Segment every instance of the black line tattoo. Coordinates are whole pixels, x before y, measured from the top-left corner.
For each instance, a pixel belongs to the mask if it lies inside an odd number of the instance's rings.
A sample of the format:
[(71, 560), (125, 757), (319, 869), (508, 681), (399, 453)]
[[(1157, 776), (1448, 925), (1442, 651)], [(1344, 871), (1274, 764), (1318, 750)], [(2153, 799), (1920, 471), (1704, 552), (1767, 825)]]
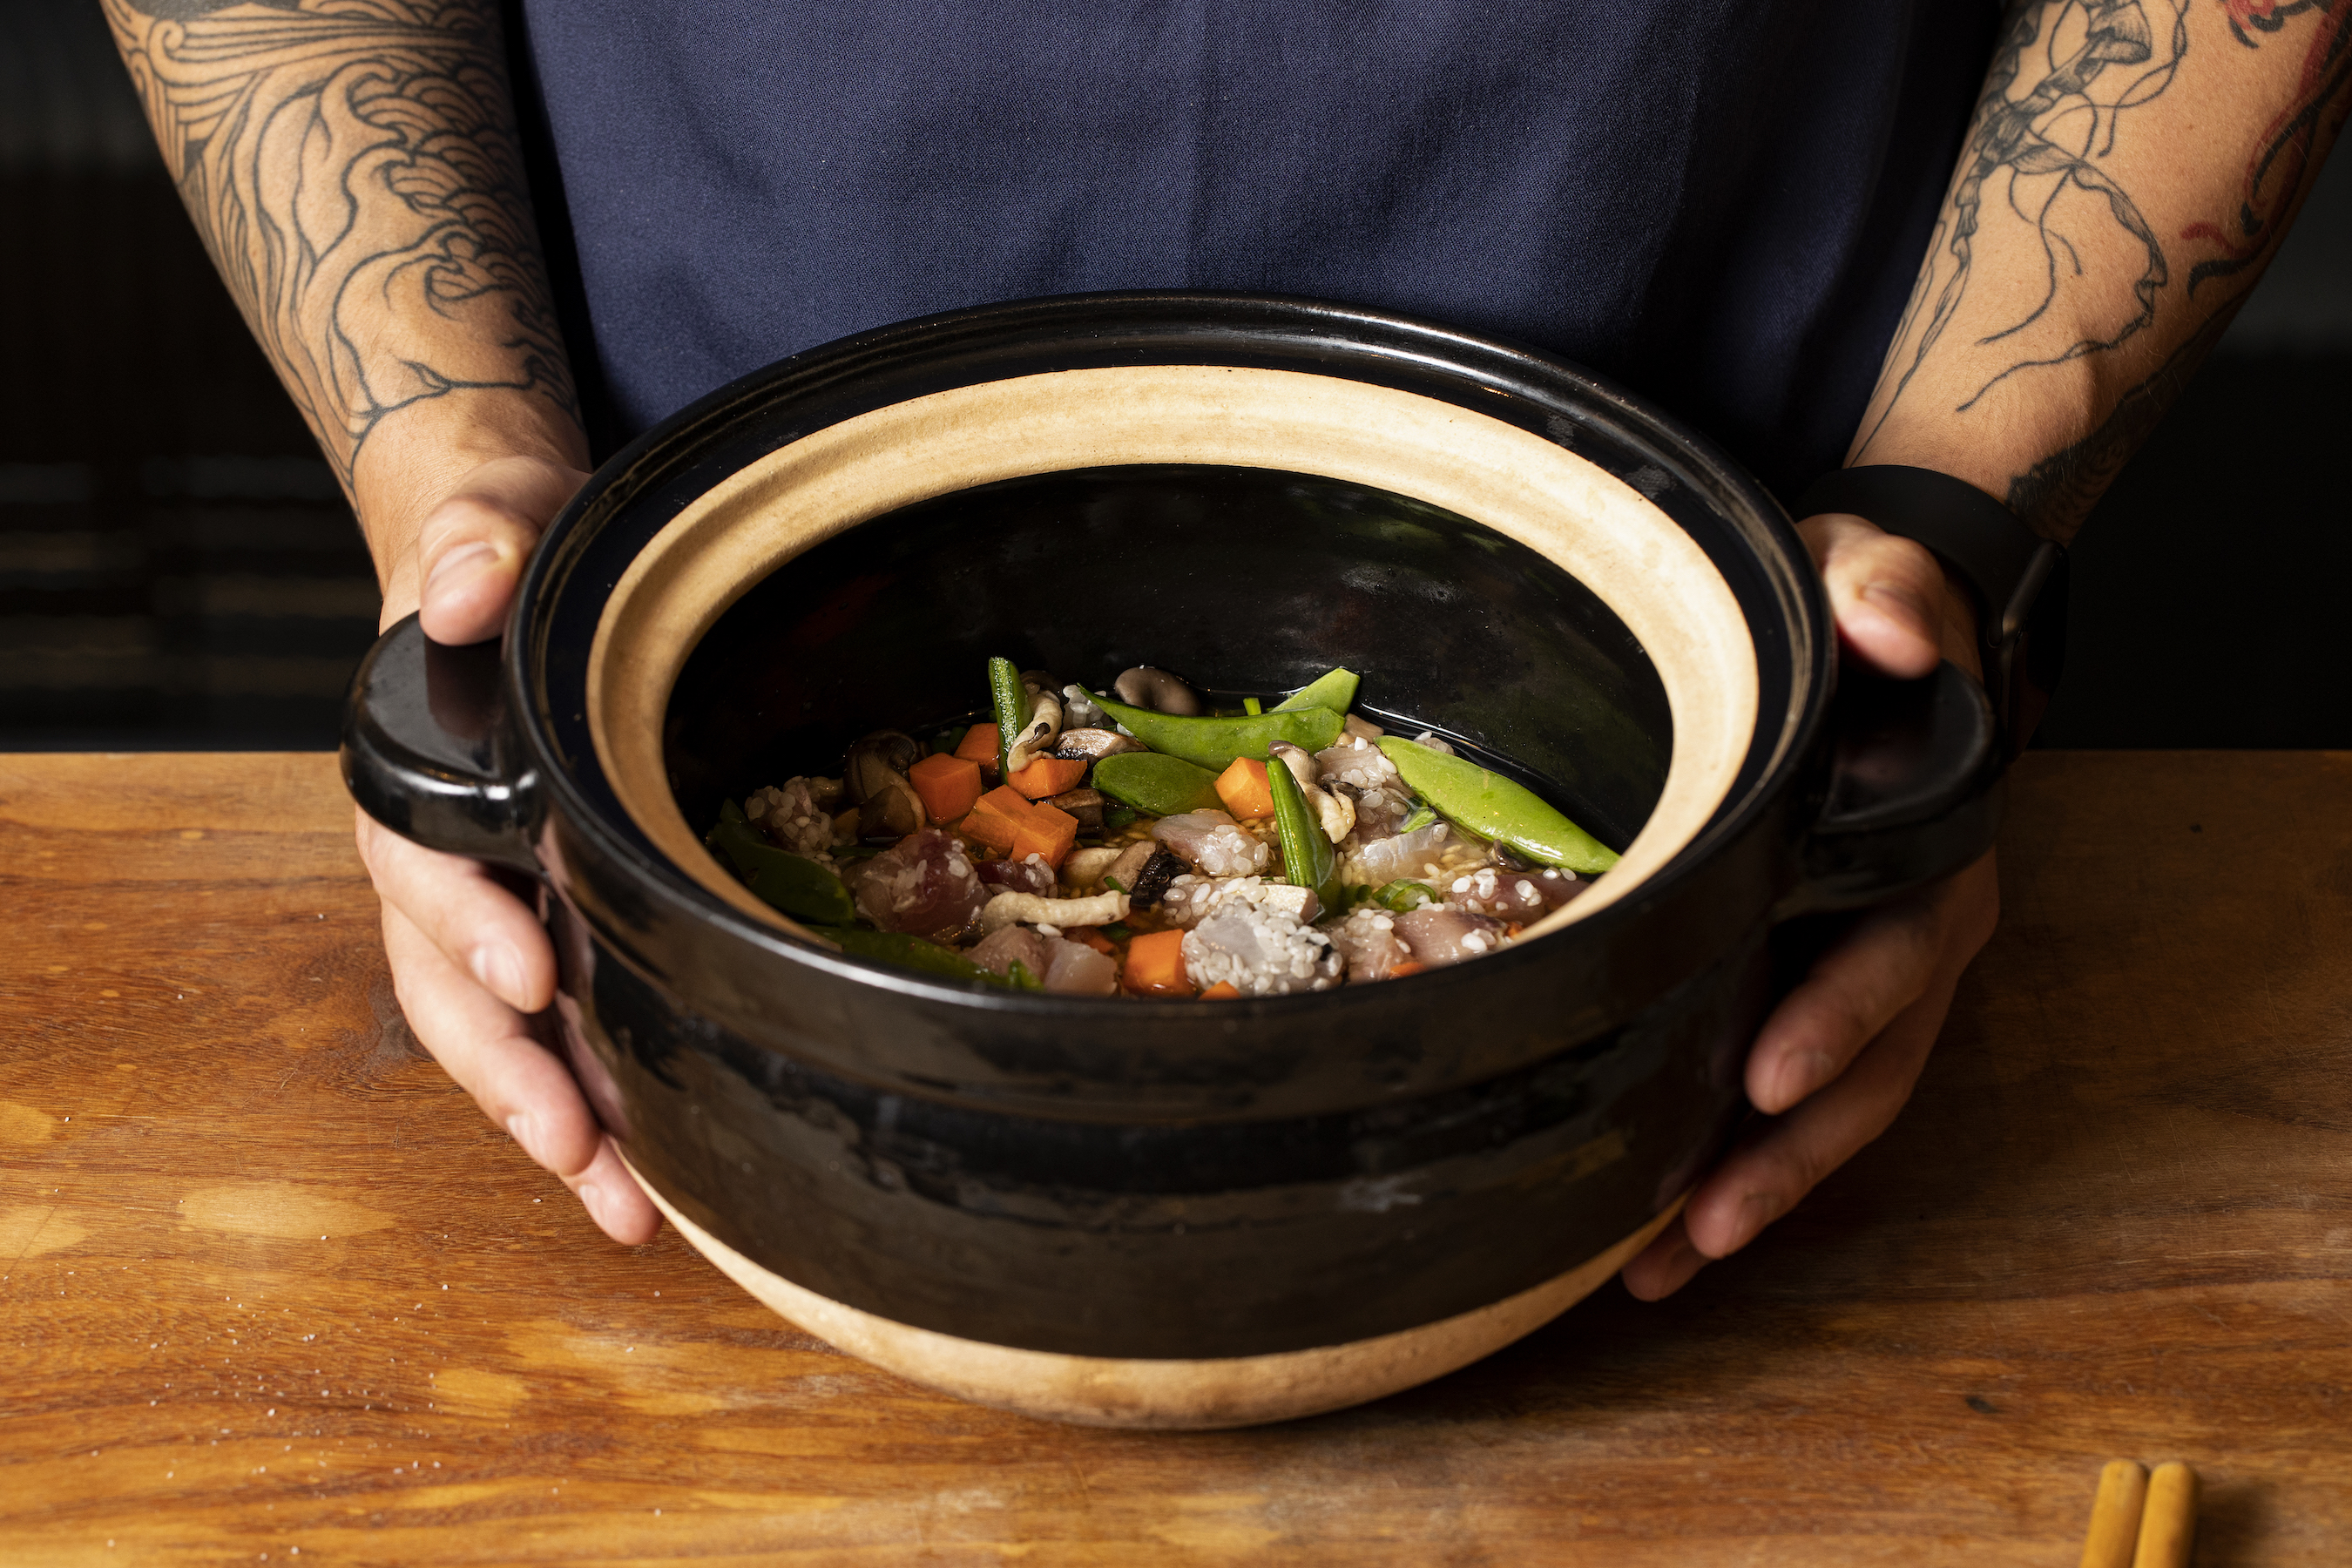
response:
[(539, 393), (577, 420), (576, 404), (531, 222), (493, 7), (452, 0), (101, 0), (180, 192), (223, 278), (348, 488), (360, 447), (393, 412), (468, 387)]
[[(2040, 299), (2023, 317), (1977, 340), (1982, 348), (2019, 336), (2043, 321), (2070, 280), (2091, 274), (2054, 214), (2070, 191), (2095, 197), (2109, 221), (2145, 255), (2126, 318), (2109, 336), (2076, 338), (2050, 353), (2022, 357), (1989, 377), (1954, 410), (1964, 413), (2010, 377), (2116, 349), (2150, 324), (2170, 270), (2163, 247), (2136, 202), (2095, 161), (2112, 152), (2124, 112), (2157, 99), (2170, 85), (2188, 49), (2187, 0), (2017, 0), (2010, 11), (1922, 276), (1900, 325), (1864, 435), (1852, 460), (1860, 462), (1968, 297), (1989, 193), (2037, 235), (2044, 260), (2044, 287)], [(2151, 5), (2170, 23), (2161, 33), (2150, 23)], [(2062, 37), (2071, 43), (2063, 58), (2056, 50)]]

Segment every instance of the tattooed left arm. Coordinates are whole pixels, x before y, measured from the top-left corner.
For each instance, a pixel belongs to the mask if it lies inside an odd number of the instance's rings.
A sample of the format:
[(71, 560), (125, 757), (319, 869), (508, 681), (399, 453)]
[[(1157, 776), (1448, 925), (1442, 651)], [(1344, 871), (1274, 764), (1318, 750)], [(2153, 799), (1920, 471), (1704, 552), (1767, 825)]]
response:
[[(2020, 0), (2012, 5), (1933, 240), (1849, 462), (1912, 464), (1954, 474), (2003, 500), (2048, 537), (2068, 537), (2223, 329), (2269, 259), (2352, 102), (2352, 0)], [(1768, 1020), (1748, 1055), (1745, 1082), (1761, 1118), (1624, 1274), (1632, 1291), (1652, 1299), (1675, 1291), (1707, 1261), (1735, 1252), (1887, 1127), (1905, 1104), (1935, 1042), (1961, 973), (1990, 937), (1999, 907), (1990, 857), (1946, 883), (1872, 912), (1830, 949)], [(1818, 516), (1800, 525), (1823, 572), (1848, 657), (1889, 675), (1925, 675), (1941, 655), (1968, 666), (1975, 640), (1968, 607), (1925, 550), (1851, 516)]]
[(2068, 539), (2221, 334), (2275, 251), (2352, 105), (2352, 10), (2346, 0), (2017, 0), (2006, 14), (1995, 58), (1910, 303), (1847, 461), (1914, 464), (1954, 473), (2004, 500), (2048, 538)]

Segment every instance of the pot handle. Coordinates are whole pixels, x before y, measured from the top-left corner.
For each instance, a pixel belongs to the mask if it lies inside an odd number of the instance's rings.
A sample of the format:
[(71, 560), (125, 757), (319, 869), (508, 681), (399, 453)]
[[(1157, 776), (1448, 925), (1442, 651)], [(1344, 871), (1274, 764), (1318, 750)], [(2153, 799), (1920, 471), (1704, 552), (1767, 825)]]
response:
[(452, 647), (429, 640), (414, 613), (380, 636), (357, 668), (345, 707), (340, 758), (345, 785), (361, 809), (393, 831), (425, 847), (538, 874), (532, 842), (542, 811), (538, 774), (517, 756), (507, 718), (500, 642)]
[(1783, 917), (1859, 907), (1927, 884), (1969, 865), (1992, 847), (2001, 814), (2006, 753), (1992, 707), (1980, 682), (1948, 660), (1927, 678), (1907, 680), (1850, 674), (1841, 679), (1830, 713), (1835, 752), (1820, 814), (1801, 843), (1800, 880), (1777, 911)]

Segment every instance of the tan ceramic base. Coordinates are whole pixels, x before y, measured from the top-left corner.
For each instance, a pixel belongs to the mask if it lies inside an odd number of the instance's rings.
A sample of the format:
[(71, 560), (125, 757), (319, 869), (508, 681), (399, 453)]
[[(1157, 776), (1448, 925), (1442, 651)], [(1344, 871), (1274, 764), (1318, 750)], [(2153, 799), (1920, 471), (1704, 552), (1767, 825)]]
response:
[(722, 1271), (777, 1313), (848, 1353), (908, 1379), (975, 1403), (1074, 1424), (1160, 1429), (1213, 1429), (1272, 1423), (1344, 1408), (1407, 1389), (1463, 1367), (1540, 1327), (1609, 1279), (1674, 1216), (1680, 1201), (1635, 1233), (1570, 1271), (1499, 1302), (1437, 1322), (1351, 1343), (1267, 1355), (1192, 1361), (1102, 1358), (1021, 1350), (967, 1340), (893, 1321), (822, 1297), (759, 1266), (687, 1219), (631, 1167), (641, 1187), (685, 1237)]

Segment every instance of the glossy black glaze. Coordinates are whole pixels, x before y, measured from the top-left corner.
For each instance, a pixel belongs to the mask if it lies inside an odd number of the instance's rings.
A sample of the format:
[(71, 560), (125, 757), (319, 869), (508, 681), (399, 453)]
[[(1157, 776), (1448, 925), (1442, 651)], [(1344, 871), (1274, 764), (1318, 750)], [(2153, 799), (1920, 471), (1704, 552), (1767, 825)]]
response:
[[(601, 1114), (662, 1193), (721, 1239), (788, 1279), (885, 1318), (1024, 1348), (1157, 1358), (1248, 1354), (1344, 1342), (1472, 1310), (1569, 1268), (1640, 1225), (1693, 1178), (1741, 1113), (1737, 1062), (1769, 996), (1768, 946), (1778, 917), (1877, 897), (1965, 862), (1989, 842), (1997, 778), (1980, 694), (1949, 684), (1874, 707), (1833, 766), (1827, 607), (1784, 515), (1713, 449), (1582, 374), (1531, 353), (1410, 321), (1307, 302), (1195, 296), (1107, 296), (1007, 305), (884, 330), (776, 365), (684, 412), (610, 462), (555, 524), (527, 574), (503, 663), (510, 739), (482, 764), (487, 788), (535, 771), (541, 811), (532, 848), (551, 887), (572, 1063)], [(582, 700), (586, 651), (606, 592), (647, 537), (719, 478), (801, 433), (902, 398), (1000, 375), (1135, 362), (1272, 365), (1369, 380), (1459, 403), (1558, 439), (1644, 489), (1718, 562), (1752, 625), (1765, 693), (1756, 742), (1733, 792), (1696, 842), (1631, 896), (1559, 935), (1405, 982), (1231, 1004), (1093, 1002), (963, 988), (819, 951), (736, 912), (663, 860), (618, 810), (589, 745)], [(1401, 702), (1537, 767), (1620, 836), (1664, 753), (1654, 679), (1621, 634), (1554, 593), (1554, 670), (1518, 704), (1444, 706), (1475, 686), (1448, 666), (1445, 614), (1396, 626), (1387, 662), (1429, 695)], [(690, 808), (743, 785), (688, 753), (706, 741), (751, 760), (761, 733), (709, 710), (725, 689), (698, 673), (682, 681), (672, 716), (678, 783)], [(1151, 650), (1213, 684), (1273, 685), (1320, 670), (1312, 637), (1262, 638), (1271, 670), (1223, 623), (1223, 655), (1198, 635)], [(354, 726), (392, 739), (345, 752), (362, 801), (394, 797), (434, 746), (430, 708), (413, 703)], [(1640, 729), (1617, 773), (1576, 774), (1574, 738), (1545, 746), (1541, 691), (1581, 692), (1591, 721)], [(992, 612), (952, 628), (965, 641), (1098, 673), (1042, 632), (1031, 596), (978, 594)], [(853, 721), (855, 678), (826, 676), (835, 710), (808, 721), (812, 744)], [(1535, 588), (1503, 616), (1542, 619)], [(854, 647), (861, 613), (826, 622)], [(845, 552), (889, 548), (879, 531)]]

